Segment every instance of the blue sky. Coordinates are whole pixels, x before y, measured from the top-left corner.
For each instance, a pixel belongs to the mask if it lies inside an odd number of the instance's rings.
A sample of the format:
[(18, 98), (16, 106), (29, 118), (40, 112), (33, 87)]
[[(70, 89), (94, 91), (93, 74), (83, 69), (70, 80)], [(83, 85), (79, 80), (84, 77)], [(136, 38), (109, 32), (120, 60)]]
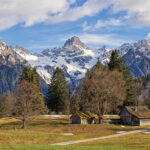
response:
[(98, 48), (104, 45), (110, 48), (117, 47), (126, 42), (133, 42), (146, 38), (150, 38), (150, 1), (148, 0), (139, 0), (97, 0), (30, 0), (26, 0), (26, 4), (23, 0), (0, 0), (0, 39), (13, 46), (18, 45), (27, 48), (32, 52), (39, 52), (47, 48), (62, 47), (65, 41), (65, 40), (75, 35), (80, 37), (80, 39), (90, 47), (94, 48)]

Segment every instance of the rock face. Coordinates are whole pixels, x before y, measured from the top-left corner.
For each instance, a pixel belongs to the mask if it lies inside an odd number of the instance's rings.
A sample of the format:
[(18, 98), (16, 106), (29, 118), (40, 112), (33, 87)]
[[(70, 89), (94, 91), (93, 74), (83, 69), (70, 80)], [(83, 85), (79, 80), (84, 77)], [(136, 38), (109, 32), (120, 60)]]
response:
[[(22, 73), (24, 66), (30, 66), (30, 65), (26, 60), (26, 59), (20, 56), (15, 50), (17, 49), (21, 49), (21, 52), (19, 53), (23, 54), (25, 53), (29, 55), (31, 53), (26, 49), (18, 46), (14, 47), (9, 46), (5, 43), (1, 41), (0, 42), (0, 93), (4, 93), (6, 92), (14, 89), (18, 83), (20, 79), (20, 77)], [(47, 85), (44, 80), (40, 77), (40, 82), (43, 93), (47, 90)]]
[(28, 64), (29, 65), (25, 60), (12, 50), (12, 48), (10, 47), (5, 43), (1, 41), (0, 42), (0, 93), (5, 93), (6, 91), (14, 89), (16, 86), (19, 80), (20, 76), (22, 72), (23, 66)]
[(123, 55), (125, 59), (125, 65), (129, 67), (134, 77), (138, 77), (143, 76), (150, 74), (150, 40), (143, 40), (130, 44), (125, 44), (121, 46), (118, 50), (125, 53), (123, 54), (125, 55)]
[[(49, 83), (54, 70), (57, 66), (63, 69), (65, 75), (68, 82), (76, 85), (84, 76), (88, 68), (91, 69), (96, 63), (99, 59), (103, 64), (108, 64), (111, 54), (112, 50), (105, 47), (98, 49), (91, 49), (86, 46), (78, 37), (75, 36), (68, 40), (67, 40), (62, 48), (55, 48), (51, 50), (47, 49), (37, 54), (31, 54), (27, 49), (18, 46), (14, 47), (8, 46), (5, 42), (0, 41), (0, 92), (4, 92), (10, 90), (14, 88), (18, 82), (24, 65), (29, 65), (33, 67), (37, 67), (37, 70), (41, 78), (41, 86), (44, 92), (45, 92)], [(124, 44), (117, 49), (119, 55), (125, 57), (125, 65), (129, 67), (134, 77), (139, 77), (145, 75), (150, 74), (150, 40), (141, 40), (143, 41), (138, 41), (134, 43), (128, 43)]]
[(73, 37), (72, 38), (67, 40), (64, 45), (64, 49), (65, 48), (69, 50), (77, 50), (84, 49), (88, 49), (88, 47), (83, 43), (82, 43), (78, 37), (75, 36)]

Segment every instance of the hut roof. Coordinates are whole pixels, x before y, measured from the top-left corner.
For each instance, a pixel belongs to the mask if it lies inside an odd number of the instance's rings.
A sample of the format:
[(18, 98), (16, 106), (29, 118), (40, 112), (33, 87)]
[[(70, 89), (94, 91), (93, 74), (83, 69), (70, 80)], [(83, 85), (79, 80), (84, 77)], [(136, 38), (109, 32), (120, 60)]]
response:
[(77, 116), (81, 118), (82, 119), (96, 118), (98, 117), (94, 114), (90, 112), (82, 113), (84, 112), (77, 112), (75, 113), (71, 116), (71, 118), (76, 115)]
[(131, 114), (136, 117), (140, 119), (150, 119), (150, 111), (147, 106), (126, 106), (125, 109)]

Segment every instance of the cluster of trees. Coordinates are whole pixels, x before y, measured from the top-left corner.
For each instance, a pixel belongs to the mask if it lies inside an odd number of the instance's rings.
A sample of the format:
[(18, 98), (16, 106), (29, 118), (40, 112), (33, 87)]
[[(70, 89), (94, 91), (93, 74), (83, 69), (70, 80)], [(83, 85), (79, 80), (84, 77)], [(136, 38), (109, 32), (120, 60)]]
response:
[(5, 96), (1, 97), (0, 98), (0, 117), (4, 116), (8, 116), (19, 117), (22, 121), (23, 128), (25, 128), (27, 123), (31, 118), (32, 120), (31, 116), (40, 115), (38, 114), (48, 113), (48, 109), (57, 113), (61, 112), (64, 113), (69, 113), (69, 93), (67, 87), (67, 83), (64, 75), (61, 69), (57, 67), (53, 74), (46, 98), (45, 102), (44, 97), (41, 91), (40, 86), (39, 77), (36, 68), (26, 67), (24, 67), (22, 74), (20, 78), (20, 81), (17, 86), (13, 91), (8, 92)]
[(44, 100), (42, 93), (40, 89), (39, 78), (35, 68), (31, 69), (30, 67), (24, 67), (22, 75), (19, 83), (17, 87), (13, 91), (6, 93), (8, 94), (4, 96), (3, 101), (1, 101), (0, 110), (1, 108), (1, 115), (18, 117), (22, 120), (23, 126), (24, 129), (26, 126), (26, 124), (31, 117), (32, 116), (40, 114), (46, 112), (46, 110), (47, 110), (45, 105)]
[(122, 74), (117, 71), (118, 70), (111, 71), (107, 70), (103, 70), (95, 69), (92, 73), (90, 77), (86, 77), (81, 83), (78, 89), (78, 94), (80, 109), (84, 112), (89, 111), (98, 115), (99, 117), (99, 122), (101, 119), (102, 115), (104, 115), (106, 113), (118, 113), (119, 111), (119, 107), (121, 107), (122, 106), (125, 99), (126, 94), (125, 87), (125, 82), (124, 82)]
[(119, 113), (120, 109), (123, 105), (126, 99), (126, 90), (125, 72), (126, 68), (124, 68), (124, 62), (123, 58), (119, 58), (117, 51), (113, 51), (111, 57), (111, 58), (107, 68), (107, 66), (103, 66), (99, 60), (92, 71), (88, 70), (87, 71), (85, 78), (80, 83), (76, 93), (73, 97), (73, 98), (74, 104), (72, 101), (73, 107), (73, 111), (78, 111), (78, 108), (79, 109), (84, 112), (89, 111), (94, 113), (98, 115), (99, 117), (99, 122), (101, 122), (102, 115), (106, 113)]
[(0, 116), (4, 115), (9, 116), (14, 116), (22, 118), (23, 128), (25, 128), (27, 122), (31, 116), (36, 115), (43, 113), (48, 113), (48, 110), (53, 112), (66, 114), (73, 113), (77, 111), (82, 111), (84, 112), (89, 111), (94, 113), (99, 116), (99, 122), (101, 122), (102, 115), (106, 113), (119, 113), (122, 107), (126, 105), (138, 105), (138, 95), (140, 95), (142, 88), (141, 82), (135, 81), (132, 77), (128, 68), (124, 66), (124, 59), (121, 57), (119, 57), (117, 51), (113, 51), (108, 66), (103, 66), (99, 60), (92, 70), (88, 69), (84, 79), (82, 79), (75, 91), (72, 94), (68, 89), (66, 80), (62, 70), (58, 66), (55, 70), (51, 79), (47, 94), (45, 98), (45, 102), (40, 88), (39, 77), (37, 73), (36, 68), (24, 67), (23, 72), (18, 85), (15, 90), (7, 93), (7, 95), (2, 98), (0, 96)]
[(132, 76), (129, 69), (124, 65), (124, 61), (125, 62), (123, 57), (119, 57), (117, 51), (113, 51), (111, 56), (110, 63), (108, 65), (109, 69), (112, 70), (116, 69), (121, 73), (122, 73), (125, 83), (126, 92), (126, 96), (123, 106), (135, 106), (139, 105), (139, 95), (141, 95), (143, 91), (143, 84), (139, 82), (137, 82), (137, 79), (132, 77)]
[[(103, 66), (99, 60), (92, 71), (88, 70), (85, 77), (81, 82), (78, 87), (76, 92), (72, 98), (71, 103), (71, 108), (72, 112), (74, 112), (80, 110), (84, 112), (89, 111), (94, 113), (98, 115), (99, 117), (99, 122), (101, 122), (102, 115), (106, 113), (119, 113), (124, 106), (135, 106), (139, 105), (144, 104), (145, 106), (145, 102), (143, 103), (142, 100), (139, 100), (139, 96), (143, 91), (143, 87), (141, 83), (135, 81), (137, 80), (133, 79), (128, 68), (124, 66), (124, 58), (118, 56), (118, 55), (117, 51), (113, 51), (108, 66)], [(147, 104), (149, 101), (149, 106), (150, 104), (149, 99), (148, 101), (147, 99)]]

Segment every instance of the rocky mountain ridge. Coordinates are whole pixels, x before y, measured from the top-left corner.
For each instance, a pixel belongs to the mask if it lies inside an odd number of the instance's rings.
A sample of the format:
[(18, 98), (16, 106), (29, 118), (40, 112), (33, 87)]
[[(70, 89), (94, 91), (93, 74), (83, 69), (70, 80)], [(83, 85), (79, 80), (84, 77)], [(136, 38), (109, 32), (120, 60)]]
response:
[(0, 93), (4, 93), (15, 88), (20, 78), (22, 71), (24, 65), (29, 65), (27, 61), (25, 60), (19, 55), (14, 51), (13, 52), (12, 47), (8, 46), (5, 42), (0, 41)]
[[(37, 54), (31, 54), (27, 49), (18, 46), (14, 47), (9, 46), (5, 43), (1, 41), (0, 44), (0, 72), (4, 72), (5, 68), (9, 67), (10, 69), (14, 68), (20, 71), (16, 71), (14, 76), (17, 76), (16, 80), (12, 79), (7, 84), (11, 84), (10, 82), (15, 83), (7, 89), (12, 89), (16, 85), (24, 65), (29, 65), (33, 67), (37, 67), (37, 70), (43, 82), (46, 82), (46, 84), (49, 84), (52, 75), (55, 68), (58, 66), (63, 69), (65, 75), (68, 82), (73, 84), (73, 86), (77, 84), (79, 80), (83, 78), (88, 68), (91, 69), (96, 63), (99, 59), (105, 66), (109, 61), (111, 54), (112, 50), (105, 47), (105, 46), (99, 49), (91, 49), (82, 42), (78, 37), (75, 36), (68, 40), (67, 40), (62, 48), (47, 49)], [(150, 74), (150, 40), (143, 39), (145, 40), (138, 41), (134, 43), (128, 43), (124, 44), (117, 49), (119, 55), (125, 57), (125, 65), (129, 67), (134, 77), (137, 77), (145, 75)], [(11, 78), (7, 70), (6, 72), (7, 79)], [(43, 88), (45, 85), (43, 83)], [(0, 76), (1, 78), (1, 73)], [(3, 82), (5, 81), (0, 81)]]
[(50, 83), (51, 76), (55, 68), (58, 66), (63, 69), (64, 72), (66, 77), (67, 81), (75, 83), (78, 80), (82, 79), (84, 76), (88, 68), (91, 69), (96, 63), (99, 59), (104, 63), (108, 63), (109, 59), (111, 53), (109, 53), (110, 50), (105, 47), (103, 47), (99, 49), (89, 49), (86, 45), (82, 43), (78, 37), (72, 37), (71, 39), (67, 40), (62, 48), (54, 49), (51, 50), (47, 49), (43, 51), (37, 55), (27, 53), (21, 49), (16, 47), (13, 50), (19, 55), (27, 61), (33, 67), (37, 67), (38, 72), (41, 77), (47, 82), (45, 83)]

